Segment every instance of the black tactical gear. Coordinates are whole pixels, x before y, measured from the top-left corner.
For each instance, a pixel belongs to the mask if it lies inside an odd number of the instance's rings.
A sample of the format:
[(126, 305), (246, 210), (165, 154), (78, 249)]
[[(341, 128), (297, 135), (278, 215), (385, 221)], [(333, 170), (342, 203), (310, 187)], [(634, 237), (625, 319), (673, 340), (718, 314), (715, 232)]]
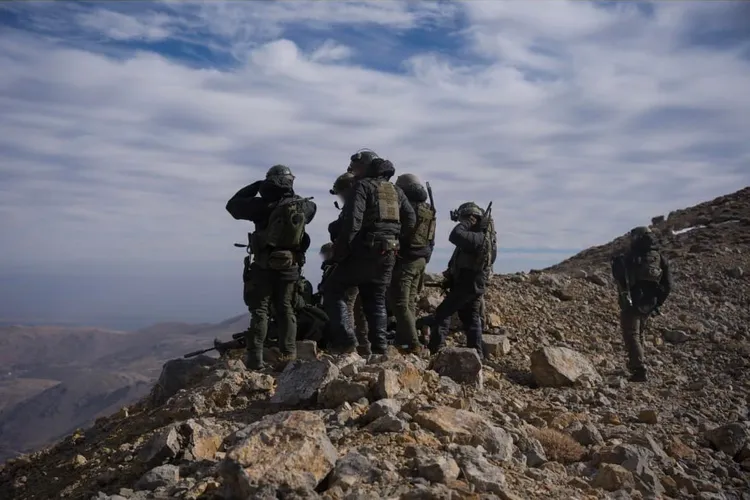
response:
[(331, 252), (333, 248), (333, 244), (332, 242), (328, 242), (324, 244), (323, 244), (320, 249), (320, 254), (327, 254)]
[(329, 226), (334, 242), (334, 261), (338, 264), (326, 283), (324, 301), (333, 327), (337, 333), (336, 345), (343, 349), (354, 349), (357, 345), (356, 335), (352, 328), (346, 301), (346, 291), (353, 286), (358, 286), (368, 323), (369, 336), (373, 352), (380, 352), (385, 348), (387, 319), (385, 303), (387, 287), (390, 283), (400, 238), (414, 229), (415, 214), (402, 190), (387, 181), (396, 172), (391, 162), (374, 157), (370, 162), (364, 178), (360, 179), (349, 194), (334, 229)]
[(643, 347), (643, 330), (648, 319), (665, 301), (671, 292), (672, 286), (672, 278), (669, 262), (660, 250), (656, 236), (649, 228), (643, 226), (633, 229), (630, 233), (630, 248), (623, 254), (614, 257), (612, 264), (612, 274), (618, 286), (619, 303), (621, 308), (620, 322), (624, 343), (628, 353), (628, 368), (632, 372), (634, 381), (645, 381), (647, 377)]
[(259, 184), (255, 183), (242, 189), (229, 200), (226, 208), (235, 219), (254, 221), (255, 229), (250, 239), (253, 260), (246, 263), (243, 275), (245, 300), (251, 313), (251, 322), (246, 339), (248, 367), (256, 369), (262, 366), (262, 350), (268, 327), (269, 317), (274, 316), (280, 332), (280, 349), (285, 357), (295, 357), (296, 319), (294, 308), (297, 293), (296, 284), (300, 277), (300, 268), (304, 261), (304, 254), (310, 243), (310, 239), (304, 231), (304, 226), (314, 218), (317, 206), (310, 200), (295, 195), (291, 185), (292, 178), (281, 169), (277, 169), (279, 176), (271, 176)]
[(446, 277), (451, 286), (443, 302), (437, 307), (434, 315), (424, 322), (431, 326), (430, 343), (429, 348), (434, 354), (443, 347), (452, 315), (457, 312), (464, 326), (467, 339), (467, 346), (477, 349), (479, 355), (483, 358), (481, 307), (481, 302), (492, 261), (493, 235), (488, 231), (482, 232), (466, 216), (476, 214), (476, 209), (465, 204), (457, 211), (461, 221), (455, 226), (448, 239), (457, 247), (449, 262)]

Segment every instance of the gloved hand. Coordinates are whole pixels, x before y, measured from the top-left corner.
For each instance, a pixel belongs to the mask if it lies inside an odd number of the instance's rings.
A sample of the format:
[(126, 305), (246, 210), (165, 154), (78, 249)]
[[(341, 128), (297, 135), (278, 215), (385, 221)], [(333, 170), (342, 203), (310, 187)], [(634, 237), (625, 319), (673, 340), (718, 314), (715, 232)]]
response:
[(490, 222), (490, 221), (489, 217), (481, 217), (477, 225), (477, 227), (480, 232), (484, 232), (488, 229)]
[(251, 197), (253, 197), (257, 195), (263, 182), (265, 182), (263, 180), (259, 180), (254, 182), (248, 186), (247, 187), (247, 194)]

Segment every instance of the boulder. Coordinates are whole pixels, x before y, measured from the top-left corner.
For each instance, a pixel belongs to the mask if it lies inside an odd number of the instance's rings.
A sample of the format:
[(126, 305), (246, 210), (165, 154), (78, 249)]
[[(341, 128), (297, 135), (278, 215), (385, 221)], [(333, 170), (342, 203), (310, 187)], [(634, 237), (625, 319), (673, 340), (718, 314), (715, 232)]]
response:
[(287, 405), (296, 405), (308, 403), (314, 400), (320, 390), (327, 384), (339, 376), (339, 369), (328, 360), (306, 361), (300, 359), (288, 364), (278, 379), (276, 391), (271, 399), (272, 403)]
[(382, 399), (372, 404), (368, 409), (366, 413), (362, 418), (362, 423), (367, 424), (385, 416), (395, 416), (401, 411), (402, 403), (394, 399)]
[(456, 479), (460, 472), (457, 462), (451, 457), (440, 454), (436, 455), (429, 455), (426, 453), (418, 453), (414, 459), (414, 468), (419, 476), (433, 483), (447, 483)]
[(482, 446), (499, 460), (506, 461), (511, 459), (513, 452), (513, 441), (509, 434), (503, 429), (490, 424), (487, 419), (469, 411), (443, 406), (418, 411), (414, 416), (414, 421), (423, 427), (437, 434), (450, 437), (453, 442), (460, 444), (475, 446)]
[(375, 397), (383, 399), (391, 399), (396, 397), (401, 391), (401, 385), (398, 378), (398, 373), (393, 370), (384, 369), (378, 373), (377, 383), (375, 389)]
[(602, 378), (588, 359), (582, 354), (566, 347), (544, 347), (531, 354), (531, 371), (538, 386), (557, 387), (572, 386), (578, 379), (582, 377), (595, 382), (601, 382)]
[(338, 459), (331, 474), (329, 484), (329, 488), (334, 488), (338, 487), (346, 491), (359, 484), (373, 482), (377, 476), (377, 469), (374, 468), (370, 460), (355, 450), (350, 452)]
[(318, 356), (317, 343), (311, 340), (306, 340), (302, 341), (296, 341), (296, 349), (297, 359), (308, 361), (318, 360)]
[(409, 427), (405, 421), (394, 415), (385, 415), (370, 423), (365, 429), (372, 433), (378, 433), (395, 432), (400, 433), (406, 431)]
[(706, 439), (717, 449), (725, 453), (732, 458), (737, 457), (740, 452), (743, 448), (750, 440), (750, 433), (744, 424), (736, 422), (721, 426), (706, 432)]
[(346, 402), (355, 402), (368, 396), (369, 391), (369, 387), (366, 383), (351, 381), (343, 379), (334, 379), (329, 383), (319, 392), (318, 399), (319, 404), (326, 408), (335, 408)]
[(506, 481), (504, 473), (502, 469), (490, 463), (481, 453), (478, 449), (472, 446), (458, 446), (454, 453), (455, 459), (461, 470), (466, 481), (474, 486), (478, 492), (498, 494), (502, 499), (505, 493), (505, 487)]
[(304, 411), (291, 411), (269, 415), (245, 428), (242, 432), (245, 437), (229, 449), (219, 468), (230, 497), (247, 498), (251, 496), (255, 486), (262, 485), (282, 485), (291, 488), (315, 489), (334, 467), (337, 461), (337, 452), (327, 436), (324, 421), (316, 413)]
[(493, 357), (500, 357), (509, 354), (511, 350), (510, 341), (506, 335), (484, 335), (483, 339), (486, 355)]
[(141, 450), (139, 454), (139, 459), (151, 467), (168, 462), (179, 460), (215, 460), (216, 454), (219, 450), (224, 439), (233, 430), (228, 423), (218, 422), (211, 418), (202, 418), (200, 419), (190, 419), (184, 422), (179, 422), (158, 430), (151, 439)]
[(619, 465), (613, 464), (605, 463), (598, 470), (592, 482), (592, 487), (603, 489), (607, 491), (615, 491), (623, 489), (629, 490), (634, 488), (634, 480), (633, 475), (630, 471)]
[(160, 487), (167, 487), (175, 485), (179, 480), (179, 467), (172, 465), (161, 465), (145, 473), (136, 483), (136, 489), (143, 490), (153, 490)]
[(181, 390), (189, 387), (195, 384), (206, 376), (217, 363), (217, 359), (202, 355), (188, 359), (183, 358), (171, 360), (164, 364), (160, 375), (149, 396), (149, 401), (150, 405), (155, 407), (163, 404), (171, 397)]
[(601, 434), (595, 425), (589, 422), (585, 422), (580, 429), (574, 430), (571, 434), (574, 439), (580, 444), (584, 446), (597, 445), (603, 445), (604, 440)]
[(684, 331), (678, 330), (671, 330), (669, 331), (665, 331), (662, 336), (665, 341), (674, 344), (678, 344), (686, 342), (690, 339), (690, 335)]
[(454, 347), (441, 350), (436, 357), (432, 365), (432, 369), (440, 375), (448, 377), (461, 384), (473, 386), (481, 389), (483, 387), (482, 366), (481, 360), (476, 350), (472, 348), (456, 348)]

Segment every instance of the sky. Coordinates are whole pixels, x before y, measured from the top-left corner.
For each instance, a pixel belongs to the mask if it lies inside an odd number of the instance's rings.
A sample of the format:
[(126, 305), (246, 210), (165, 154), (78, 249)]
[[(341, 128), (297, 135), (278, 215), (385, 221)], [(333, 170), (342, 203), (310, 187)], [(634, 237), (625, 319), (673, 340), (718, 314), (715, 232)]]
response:
[[(501, 249), (495, 271), (508, 272), (548, 266), (592, 245), (604, 243), (655, 217), (750, 185), (750, 2), (423, 1), (283, 1), (227, 2), (0, 2), (0, 307), (0, 321), (61, 321), (141, 324), (156, 320), (214, 321), (242, 311), (240, 274), (243, 254), (231, 244), (245, 239), (250, 224), (232, 219), (223, 207), (236, 190), (262, 177), (271, 165), (283, 162), (295, 172), (297, 193), (315, 197), (319, 211), (309, 230), (315, 249), (326, 241), (326, 225), (338, 215), (328, 190), (355, 151), (367, 147), (394, 162), (398, 173), (413, 173), (432, 184), (439, 216), (437, 249), (429, 270), (442, 271), (450, 253), (448, 212), (466, 200), (492, 205)], [(311, 281), (318, 282), (318, 256), (312, 251), (306, 271)]]

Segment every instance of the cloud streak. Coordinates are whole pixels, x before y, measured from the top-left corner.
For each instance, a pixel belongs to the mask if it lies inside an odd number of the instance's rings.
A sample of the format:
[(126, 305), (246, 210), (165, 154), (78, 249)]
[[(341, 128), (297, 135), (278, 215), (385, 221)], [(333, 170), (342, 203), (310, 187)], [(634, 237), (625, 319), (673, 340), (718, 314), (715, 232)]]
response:
[[(224, 203), (239, 187), (261, 177), (270, 164), (283, 162), (296, 172), (299, 193), (314, 196), (321, 209), (311, 229), (316, 246), (326, 241), (325, 225), (337, 215), (327, 190), (355, 150), (368, 146), (395, 162), (398, 172), (413, 172), (433, 184), (440, 213), (440, 256), (447, 255), (448, 210), (469, 199), (483, 205), (493, 200), (501, 244), (516, 265), (536, 266), (542, 250), (565, 252), (603, 242), (655, 215), (728, 192), (750, 183), (749, 102), (742, 97), (750, 84), (747, 37), (719, 37), (719, 27), (733, 22), (731, 4), (710, 3), (599, 4), (579, 2), (478, 2), (436, 2), (287, 2), (133, 3), (74, 6), (17, 4), (3, 8), (4, 37), (0, 41), (0, 225), (4, 234), (0, 250), (11, 266), (86, 261), (133, 263), (178, 261), (199, 264), (238, 258), (229, 244), (247, 229), (224, 213)], [(712, 31), (695, 21), (710, 15)], [(434, 264), (436, 270), (446, 263), (441, 256)], [(450, 41), (437, 50), (434, 40)]]

